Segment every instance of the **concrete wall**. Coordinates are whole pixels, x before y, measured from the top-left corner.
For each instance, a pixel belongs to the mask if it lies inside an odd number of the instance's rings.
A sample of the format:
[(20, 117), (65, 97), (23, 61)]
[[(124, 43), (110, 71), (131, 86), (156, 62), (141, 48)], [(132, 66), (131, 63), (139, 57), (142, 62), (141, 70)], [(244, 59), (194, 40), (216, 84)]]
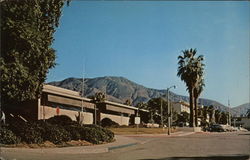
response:
[[(39, 110), (39, 114), (38, 119), (47, 119), (57, 115), (56, 108), (51, 107), (47, 106), (40, 106)], [(76, 118), (79, 114), (79, 112), (70, 110), (63, 109), (59, 109), (59, 115), (65, 115), (69, 116), (72, 120), (76, 120)], [(89, 112), (83, 112), (83, 123), (86, 124), (93, 124), (93, 114)]]
[(129, 125), (129, 117), (120, 116), (116, 115), (107, 114), (103, 113), (101, 113), (101, 120), (105, 118), (109, 118), (113, 121), (114, 121), (120, 125)]

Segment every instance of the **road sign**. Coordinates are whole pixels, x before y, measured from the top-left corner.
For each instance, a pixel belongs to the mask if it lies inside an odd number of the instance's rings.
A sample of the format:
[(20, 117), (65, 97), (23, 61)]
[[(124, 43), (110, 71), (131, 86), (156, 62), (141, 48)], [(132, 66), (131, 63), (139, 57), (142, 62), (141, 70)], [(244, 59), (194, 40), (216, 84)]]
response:
[(135, 117), (135, 124), (140, 124), (140, 117)]

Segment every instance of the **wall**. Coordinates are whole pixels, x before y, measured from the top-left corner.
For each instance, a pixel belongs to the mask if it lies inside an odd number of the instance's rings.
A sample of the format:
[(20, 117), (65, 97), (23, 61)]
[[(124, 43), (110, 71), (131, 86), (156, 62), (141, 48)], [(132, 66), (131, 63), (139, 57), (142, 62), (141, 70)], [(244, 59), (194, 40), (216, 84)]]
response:
[[(46, 106), (40, 106), (39, 112), (40, 114), (38, 117), (38, 119), (47, 119), (49, 118), (57, 115), (56, 110), (57, 109), (52, 107)], [(72, 120), (76, 120), (76, 118), (79, 114), (79, 112), (70, 110), (62, 109), (59, 110), (59, 115), (65, 115), (69, 116)], [(86, 124), (93, 124), (93, 114), (89, 112), (83, 112), (83, 118), (84, 116), (83, 123)]]
[(129, 123), (129, 117), (120, 116), (116, 115), (107, 114), (103, 113), (101, 113), (101, 120), (105, 118), (109, 118), (113, 121), (114, 121), (120, 125), (127, 125), (128, 127)]

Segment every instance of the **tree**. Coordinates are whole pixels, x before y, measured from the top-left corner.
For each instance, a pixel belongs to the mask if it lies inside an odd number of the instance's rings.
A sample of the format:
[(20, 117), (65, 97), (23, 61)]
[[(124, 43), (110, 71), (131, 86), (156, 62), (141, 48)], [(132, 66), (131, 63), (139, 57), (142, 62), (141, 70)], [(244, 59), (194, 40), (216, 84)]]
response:
[(205, 106), (201, 109), (202, 114), (201, 112), (202, 116), (202, 120), (201, 125), (204, 126), (208, 126), (209, 123), (207, 121), (207, 115), (209, 114), (208, 111), (209, 113), (208, 108), (209, 107)]
[(228, 117), (227, 113), (223, 112), (221, 113), (220, 124), (227, 124)]
[(213, 105), (210, 105), (208, 109), (209, 117), (209, 122), (212, 124), (216, 123), (215, 122), (215, 110)]
[(95, 93), (95, 95), (88, 98), (92, 99), (92, 101), (95, 105), (94, 110), (94, 123), (95, 125), (100, 122), (97, 122), (97, 117), (98, 119), (101, 118), (96, 116), (101, 114), (97, 114), (97, 108), (99, 108), (98, 112), (100, 112), (100, 107), (101, 107), (100, 105), (105, 102), (106, 98), (105, 94), (102, 92), (99, 92)]
[(203, 90), (205, 86), (204, 80), (202, 75), (200, 78), (201, 79), (199, 79), (197, 84), (194, 89), (194, 99), (195, 115), (195, 125), (198, 126), (198, 99)]
[(220, 123), (221, 116), (222, 116), (220, 111), (219, 110), (215, 110), (215, 121), (216, 123)]
[(247, 118), (250, 118), (250, 108), (248, 109), (246, 114)]
[(46, 75), (49, 69), (55, 66), (55, 57), (56, 59), (55, 50), (51, 47), (54, 40), (53, 34), (58, 26), (62, 8), (67, 0), (13, 0), (9, 1), (5, 0), (0, 2), (1, 8), (1, 55), (0, 59), (1, 85), (1, 103), (4, 105), (8, 105), (22, 101), (34, 99), (40, 96), (42, 89), (43, 83), (46, 79)]
[(194, 121), (194, 111), (193, 113), (194, 107), (194, 90), (202, 76), (203, 76), (203, 68), (204, 64), (202, 63), (203, 59), (203, 56), (201, 55), (197, 57), (196, 56), (196, 49), (189, 49), (191, 50), (186, 50), (182, 51), (183, 55), (178, 57), (178, 68), (177, 77), (178, 75), (181, 79), (181, 80), (185, 82), (187, 89), (189, 93), (190, 113), (190, 124), (189, 122), (190, 127), (191, 127), (195, 126)]
[(190, 114), (186, 112), (180, 112), (182, 113), (178, 114), (177, 123), (180, 123), (178, 124), (182, 123), (187, 124), (185, 123), (189, 122)]
[(151, 119), (152, 119), (156, 122), (160, 124), (161, 118), (160, 120), (161, 110), (161, 104), (162, 106), (163, 122), (164, 123), (168, 122), (167, 121), (167, 101), (166, 101), (162, 98), (154, 98), (150, 99), (147, 103), (147, 108), (150, 112), (151, 113), (152, 113)]
[(132, 104), (131, 100), (129, 99), (127, 99), (124, 104), (127, 105), (131, 106)]

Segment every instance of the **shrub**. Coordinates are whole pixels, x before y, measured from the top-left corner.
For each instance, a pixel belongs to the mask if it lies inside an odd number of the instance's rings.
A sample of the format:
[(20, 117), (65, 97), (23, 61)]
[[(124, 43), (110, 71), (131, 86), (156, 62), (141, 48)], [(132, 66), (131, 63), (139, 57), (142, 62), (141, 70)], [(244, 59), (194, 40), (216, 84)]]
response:
[(20, 143), (20, 138), (17, 137), (12, 131), (5, 128), (1, 128), (0, 131), (0, 144), (15, 144)]
[(32, 143), (42, 143), (43, 141), (41, 130), (37, 124), (35, 123), (25, 123), (15, 122), (17, 123), (10, 124), (8, 127), (10, 130), (14, 132), (16, 136), (20, 137), (21, 141), (31, 144)]
[(78, 126), (69, 125), (71, 126), (65, 126), (64, 129), (68, 132), (70, 133), (72, 141), (73, 140), (80, 140), (81, 138), (81, 134), (80, 136), (79, 130), (82, 128)]
[(97, 144), (104, 142), (111, 142), (113, 140), (114, 136), (113, 132), (110, 131), (110, 130), (94, 125), (85, 125), (85, 127), (82, 127), (79, 132), (81, 136), (81, 140), (82, 139), (92, 143)]
[(55, 144), (59, 144), (63, 142), (66, 142), (71, 140), (71, 136), (69, 132), (66, 131), (63, 127), (55, 125), (51, 125), (46, 127), (46, 132), (47, 133), (43, 134), (43, 139), (46, 140), (47, 140)]
[(73, 120), (69, 117), (65, 115), (58, 115), (60, 116), (55, 116), (48, 119), (45, 121), (51, 124), (54, 124), (63, 126), (68, 125), (74, 124), (77, 122), (71, 121)]
[(101, 120), (101, 126), (104, 127), (119, 127), (119, 124), (113, 121), (109, 118), (105, 118)]

